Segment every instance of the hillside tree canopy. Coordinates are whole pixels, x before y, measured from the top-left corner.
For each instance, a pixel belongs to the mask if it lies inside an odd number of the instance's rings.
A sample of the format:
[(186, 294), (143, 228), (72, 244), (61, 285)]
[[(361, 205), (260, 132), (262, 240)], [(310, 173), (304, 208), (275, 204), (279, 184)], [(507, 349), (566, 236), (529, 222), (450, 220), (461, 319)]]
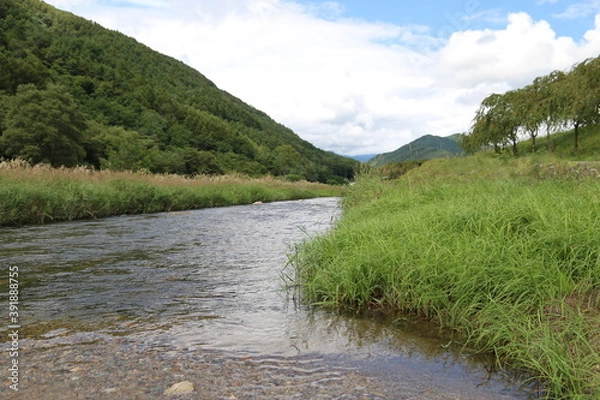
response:
[(38, 0), (3, 0), (0, 4), (0, 144), (0, 158), (22, 158), (33, 163), (45, 162), (55, 166), (87, 165), (96, 168), (143, 170), (159, 173), (198, 174), (242, 173), (253, 176), (294, 174), (308, 180), (339, 183), (352, 178), (358, 162), (317, 148), (265, 114), (217, 87), (202, 74), (181, 62), (152, 50), (131, 38), (69, 13), (58, 10)]

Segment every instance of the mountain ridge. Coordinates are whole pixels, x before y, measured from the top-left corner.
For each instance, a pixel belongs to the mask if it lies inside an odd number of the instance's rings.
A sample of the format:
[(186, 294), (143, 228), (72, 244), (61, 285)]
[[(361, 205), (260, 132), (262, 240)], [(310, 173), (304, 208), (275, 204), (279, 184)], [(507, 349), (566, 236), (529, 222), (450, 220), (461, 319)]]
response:
[(378, 167), (383, 166), (387, 164), (404, 161), (424, 161), (436, 158), (453, 157), (463, 153), (458, 143), (458, 138), (459, 134), (455, 134), (448, 137), (442, 137), (427, 134), (391, 152), (379, 154), (367, 161), (367, 164)]
[[(7, 159), (22, 158), (35, 163), (44, 162), (56, 166), (86, 165), (117, 170), (145, 170), (158, 173), (207, 174), (240, 173), (252, 176), (273, 175), (291, 175), (313, 181), (340, 183), (352, 177), (356, 161), (319, 149), (264, 113), (219, 88), (204, 75), (180, 61), (162, 54), (121, 33), (108, 29), (71, 13), (59, 10), (39, 0), (4, 0), (0, 5), (0, 62), (4, 67), (0, 74), (0, 156)], [(60, 115), (67, 115), (70, 121), (60, 121)]]

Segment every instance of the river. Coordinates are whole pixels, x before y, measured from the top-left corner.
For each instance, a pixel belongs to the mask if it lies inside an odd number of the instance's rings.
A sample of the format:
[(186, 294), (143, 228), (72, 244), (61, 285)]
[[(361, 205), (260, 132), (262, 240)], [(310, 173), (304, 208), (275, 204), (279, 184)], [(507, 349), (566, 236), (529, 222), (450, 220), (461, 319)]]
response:
[[(0, 395), (18, 398), (54, 399), (97, 398), (163, 398), (163, 391), (175, 382), (187, 380), (194, 384), (194, 391), (182, 398), (215, 399), (258, 398), (523, 399), (527, 397), (510, 378), (490, 371), (490, 362), (439, 338), (433, 326), (375, 316), (351, 317), (313, 309), (299, 303), (297, 293), (285, 289), (286, 278), (294, 272), (285, 264), (295, 244), (326, 231), (340, 214), (338, 199), (327, 198), (102, 219), (0, 230), (1, 260), (5, 272), (0, 299), (8, 310), (8, 268), (16, 266), (19, 272), (19, 392), (9, 389), (8, 359)], [(10, 324), (7, 317), (1, 328), (6, 342)]]

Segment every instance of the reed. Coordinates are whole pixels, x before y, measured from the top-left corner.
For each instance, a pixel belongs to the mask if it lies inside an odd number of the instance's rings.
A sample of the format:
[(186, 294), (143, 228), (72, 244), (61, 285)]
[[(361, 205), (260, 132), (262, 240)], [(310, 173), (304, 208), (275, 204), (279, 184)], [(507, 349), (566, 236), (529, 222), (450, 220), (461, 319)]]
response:
[[(450, 331), (467, 347), (494, 353), (500, 366), (526, 370), (535, 381), (543, 382), (542, 395), (554, 398), (599, 398), (600, 389), (600, 179), (541, 178), (531, 167), (537, 162), (495, 160), (491, 158), (437, 161), (410, 172), (400, 180), (386, 182), (373, 175), (361, 177), (343, 199), (344, 215), (331, 232), (301, 245), (292, 258), (305, 300), (313, 304), (347, 310), (358, 310), (375, 307), (391, 308), (406, 314), (423, 316), (437, 323), (441, 329)], [(486, 166), (485, 170), (471, 169), (477, 164)]]
[(0, 226), (11, 226), (27, 224), (39, 224), (61, 221), (96, 218), (125, 214), (149, 213), (253, 203), (258, 201), (265, 202), (340, 195), (344, 188), (315, 183), (303, 182), (290, 182), (270, 177), (255, 179), (239, 176), (202, 176), (191, 178), (174, 175), (156, 175), (127, 172), (99, 171), (83, 168), (54, 168), (44, 165), (31, 166), (21, 161), (0, 162)]

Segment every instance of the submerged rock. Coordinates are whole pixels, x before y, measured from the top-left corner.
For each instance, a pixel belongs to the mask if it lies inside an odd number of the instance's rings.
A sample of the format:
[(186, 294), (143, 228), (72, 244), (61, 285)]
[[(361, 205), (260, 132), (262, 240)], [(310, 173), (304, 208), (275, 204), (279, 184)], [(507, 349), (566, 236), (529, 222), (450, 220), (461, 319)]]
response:
[(188, 381), (183, 381), (173, 385), (163, 393), (168, 396), (172, 396), (182, 394), (186, 394), (191, 393), (194, 391), (194, 387), (192, 382)]

